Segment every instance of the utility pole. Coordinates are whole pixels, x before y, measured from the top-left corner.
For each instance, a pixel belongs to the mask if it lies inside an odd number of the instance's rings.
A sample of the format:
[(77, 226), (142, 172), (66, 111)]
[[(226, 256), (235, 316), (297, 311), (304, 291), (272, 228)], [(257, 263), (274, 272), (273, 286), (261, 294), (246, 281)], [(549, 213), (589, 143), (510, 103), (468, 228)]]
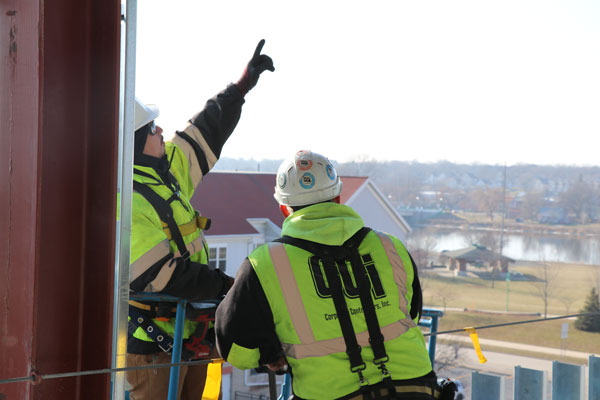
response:
[[(501, 230), (499, 251), (500, 257), (500, 268), (502, 265), (503, 241), (504, 231), (505, 225), (506, 203), (506, 172), (507, 168), (505, 163), (503, 173), (503, 181), (502, 204), (502, 215)], [(510, 272), (507, 265), (506, 284), (506, 311), (510, 310), (509, 309), (509, 302)]]

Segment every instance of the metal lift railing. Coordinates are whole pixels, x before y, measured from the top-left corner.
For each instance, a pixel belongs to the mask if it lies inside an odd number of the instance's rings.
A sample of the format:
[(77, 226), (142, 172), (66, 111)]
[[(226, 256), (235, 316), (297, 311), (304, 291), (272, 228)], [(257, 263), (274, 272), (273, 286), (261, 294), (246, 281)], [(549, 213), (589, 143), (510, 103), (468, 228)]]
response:
[[(140, 293), (136, 294), (129, 295), (132, 300), (147, 301), (169, 302), (177, 304), (176, 313), (174, 334), (173, 337), (173, 345), (171, 361), (172, 364), (176, 364), (180, 363), (182, 350), (185, 315), (186, 306), (188, 301), (184, 299), (172, 296), (149, 293)], [(168, 400), (177, 400), (180, 369), (180, 365), (174, 365), (170, 367), (170, 376), (168, 394)], [(128, 398), (128, 393), (125, 397)]]
[[(178, 364), (181, 360), (185, 314), (187, 300), (172, 296), (149, 293), (139, 293), (130, 295), (130, 299), (144, 301), (156, 301), (177, 303), (177, 307), (171, 363)], [(443, 316), (443, 311), (431, 308), (423, 308), (423, 317), (418, 324), (429, 328), (431, 333), (437, 332), (438, 324), (438, 319)], [(177, 400), (180, 366), (178, 365), (172, 365), (170, 372), (170, 377), (168, 395), (168, 400)], [(286, 374), (283, 380), (281, 393), (277, 400), (284, 400), (288, 398), (291, 392), (291, 378), (290, 374)], [(430, 335), (428, 349), (430, 360), (433, 366), (435, 361), (436, 339), (437, 335)]]
[(431, 335), (428, 338), (428, 351), (430, 360), (433, 368), (434, 367), (435, 359), (436, 343), (437, 335), (436, 335), (438, 328), (438, 320), (444, 315), (443, 311), (437, 309), (424, 307), (421, 320), (419, 322), (419, 326), (429, 327)]

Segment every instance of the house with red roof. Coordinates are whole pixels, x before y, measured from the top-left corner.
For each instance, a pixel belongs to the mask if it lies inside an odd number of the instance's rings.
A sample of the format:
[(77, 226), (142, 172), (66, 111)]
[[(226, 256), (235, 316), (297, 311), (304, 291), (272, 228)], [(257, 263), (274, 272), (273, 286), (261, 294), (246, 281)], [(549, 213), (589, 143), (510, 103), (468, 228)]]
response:
[[(246, 172), (226, 172), (214, 171), (207, 175), (197, 189), (191, 201), (194, 208), (201, 211), (202, 215), (211, 219), (211, 228), (204, 233), (209, 247), (209, 265), (220, 268), (233, 277), (244, 258), (255, 248), (280, 236), (281, 228), (284, 218), (273, 195), (276, 178), (276, 173)], [(341, 203), (350, 206), (363, 218), (365, 225), (377, 230), (389, 233), (403, 240), (411, 229), (407, 222), (396, 211), (383, 194), (368, 177), (341, 176), (343, 187), (341, 195)]]

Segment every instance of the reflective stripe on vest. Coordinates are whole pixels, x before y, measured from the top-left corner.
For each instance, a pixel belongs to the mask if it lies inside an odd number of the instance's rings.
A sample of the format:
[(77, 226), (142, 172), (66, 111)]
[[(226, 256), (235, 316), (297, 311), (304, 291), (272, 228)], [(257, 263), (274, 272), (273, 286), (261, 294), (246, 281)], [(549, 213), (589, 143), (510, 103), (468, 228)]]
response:
[(169, 241), (165, 239), (160, 242), (138, 258), (135, 262), (131, 264), (130, 281), (131, 283), (133, 281), (143, 274), (150, 267), (170, 253), (170, 248)]
[[(318, 357), (346, 351), (346, 347), (343, 337), (334, 338), (320, 341), (316, 341), (301, 297), (299, 288), (294, 278), (290, 261), (283, 244), (274, 242), (268, 245), (269, 252), (291, 321), (301, 344), (282, 343), (283, 350), (287, 356), (297, 359), (309, 357)], [(395, 339), (405, 333), (411, 328), (417, 326), (409, 316), (405, 294), (407, 277), (403, 262), (395, 249), (392, 241), (386, 235), (377, 232), (393, 270), (394, 279), (399, 289), (399, 307), (405, 316), (402, 320), (381, 327), (381, 331), (387, 341)], [(355, 335), (360, 346), (370, 346), (368, 330)]]
[[(169, 241), (165, 239), (152, 248), (134, 262), (131, 266), (131, 282), (141, 275), (157, 262), (169, 254), (171, 250), (169, 245)], [(166, 263), (160, 270), (156, 276), (149, 284), (150, 287), (145, 289), (147, 291), (160, 291), (164, 289), (171, 278), (175, 268), (170, 268), (170, 264)], [(201, 232), (198, 237), (185, 245), (190, 254), (194, 254), (200, 251), (204, 248), (204, 238)], [(173, 257), (181, 257), (178, 250)]]
[[(407, 293), (406, 283), (407, 277), (405, 268), (401, 258), (397, 252), (392, 240), (386, 234), (376, 231), (372, 231), (377, 234), (384, 248), (388, 259), (392, 266), (394, 280), (399, 290), (399, 307), (405, 316), (409, 316), (407, 300), (404, 294)], [(413, 319), (408, 318), (412, 323), (411, 327), (415, 326)]]

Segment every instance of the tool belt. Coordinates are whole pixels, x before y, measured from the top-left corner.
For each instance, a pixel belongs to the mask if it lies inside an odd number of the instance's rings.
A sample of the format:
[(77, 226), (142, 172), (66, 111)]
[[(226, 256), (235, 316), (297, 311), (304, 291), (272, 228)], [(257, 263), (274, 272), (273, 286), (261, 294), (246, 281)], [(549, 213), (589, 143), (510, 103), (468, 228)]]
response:
[[(393, 384), (395, 393), (391, 394), (387, 386), (382, 382), (365, 389), (369, 392), (366, 397), (375, 400), (390, 400), (395, 399), (399, 400), (404, 399), (443, 400), (441, 396), (441, 391), (437, 388), (425, 384), (421, 385), (412, 384), (414, 385)], [(363, 400), (366, 393), (363, 392), (348, 398), (344, 398), (344, 400)], [(453, 395), (450, 399), (454, 399)]]
[[(450, 380), (444, 380), (438, 381), (435, 374), (432, 372), (420, 378), (404, 380), (396, 380), (389, 383), (382, 382), (372, 385), (363, 387), (358, 391), (345, 396), (337, 400), (362, 400), (366, 398), (376, 400), (388, 400), (395, 399), (399, 400), (406, 399), (414, 400), (418, 399), (429, 400), (454, 400), (457, 389), (455, 383)], [(390, 383), (393, 388), (391, 393), (389, 389)]]
[[(161, 350), (169, 354), (172, 353), (173, 343), (173, 337), (169, 334), (163, 331), (158, 325), (154, 323), (154, 319), (158, 320), (167, 321), (175, 316), (177, 308), (173, 308), (171, 303), (155, 302), (147, 304), (129, 300), (129, 324), (128, 329), (131, 336), (138, 328), (142, 328), (147, 335), (158, 345)], [(208, 356), (211, 349), (214, 345), (209, 339), (210, 329), (215, 318), (216, 303), (214, 307), (201, 309), (196, 309), (189, 305), (186, 309), (186, 320), (197, 322), (195, 331), (189, 337), (183, 341), (181, 360), (187, 361)]]

